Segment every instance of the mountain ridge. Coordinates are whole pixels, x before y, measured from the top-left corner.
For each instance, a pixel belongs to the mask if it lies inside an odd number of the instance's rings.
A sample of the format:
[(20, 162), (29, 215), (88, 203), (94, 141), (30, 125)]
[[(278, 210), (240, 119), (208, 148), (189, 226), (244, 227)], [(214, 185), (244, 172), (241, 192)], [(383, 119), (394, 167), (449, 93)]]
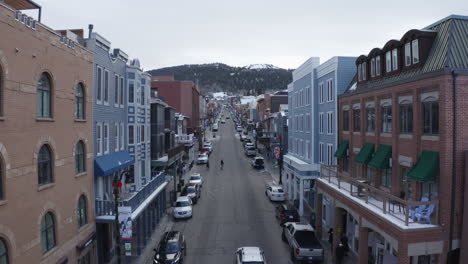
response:
[(176, 80), (181, 81), (192, 81), (200, 87), (203, 93), (224, 91), (238, 94), (251, 95), (261, 94), (267, 92), (272, 92), (287, 89), (287, 85), (292, 82), (292, 69), (282, 69), (270, 64), (252, 64), (241, 67), (228, 65), (223, 63), (209, 63), (207, 64), (187, 64), (161, 68), (157, 69), (149, 70), (148, 73), (155, 76), (173, 75)]

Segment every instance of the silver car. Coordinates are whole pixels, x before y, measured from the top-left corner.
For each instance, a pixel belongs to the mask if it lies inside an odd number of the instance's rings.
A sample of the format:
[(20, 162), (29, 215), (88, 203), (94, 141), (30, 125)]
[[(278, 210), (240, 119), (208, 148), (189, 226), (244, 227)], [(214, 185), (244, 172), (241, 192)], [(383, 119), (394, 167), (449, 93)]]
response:
[(189, 182), (191, 184), (198, 184), (201, 188), (203, 185), (203, 177), (198, 173), (194, 174), (193, 173), (190, 177)]

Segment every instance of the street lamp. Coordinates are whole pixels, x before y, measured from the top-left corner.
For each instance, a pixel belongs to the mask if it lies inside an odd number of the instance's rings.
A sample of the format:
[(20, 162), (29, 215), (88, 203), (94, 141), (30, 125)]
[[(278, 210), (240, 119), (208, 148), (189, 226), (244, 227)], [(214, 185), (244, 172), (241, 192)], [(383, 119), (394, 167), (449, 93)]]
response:
[(117, 172), (114, 173), (113, 184), (112, 183), (113, 188), (114, 200), (114, 211), (115, 217), (114, 222), (116, 227), (115, 228), (114, 232), (116, 243), (117, 264), (121, 264), (122, 262), (121, 245), (121, 241), (120, 228), (118, 207), (119, 207), (120, 194), (122, 186), (122, 179), (124, 175), (128, 175), (129, 171), (128, 169), (124, 169), (123, 171)]
[(279, 184), (282, 184), (282, 178), (283, 162), (283, 153), (282, 140), (282, 136), (277, 137), (279, 138), (280, 144), (280, 154), (278, 162), (279, 168)]

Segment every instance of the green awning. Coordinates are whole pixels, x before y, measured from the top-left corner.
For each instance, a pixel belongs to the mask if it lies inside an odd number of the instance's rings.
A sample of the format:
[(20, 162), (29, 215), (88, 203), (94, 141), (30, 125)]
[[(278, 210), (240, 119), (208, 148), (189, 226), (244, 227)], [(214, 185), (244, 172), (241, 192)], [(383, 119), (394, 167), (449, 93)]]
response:
[(407, 178), (411, 180), (428, 183), (435, 183), (439, 174), (439, 153), (431, 151), (425, 151), (423, 150), (417, 162), (413, 168), (407, 173)]
[(391, 156), (392, 152), (392, 148), (390, 145), (386, 145), (380, 144), (376, 152), (368, 164), (368, 166), (378, 169), (386, 169), (390, 168), (389, 164), (389, 160)]
[(364, 143), (364, 144), (357, 156), (355, 161), (356, 163), (367, 164), (369, 161), (371, 157), (374, 152), (374, 143)]
[(343, 158), (347, 158), (347, 150), (349, 146), (349, 141), (347, 140), (342, 140), (337, 149), (335, 153), (335, 157), (343, 159)]

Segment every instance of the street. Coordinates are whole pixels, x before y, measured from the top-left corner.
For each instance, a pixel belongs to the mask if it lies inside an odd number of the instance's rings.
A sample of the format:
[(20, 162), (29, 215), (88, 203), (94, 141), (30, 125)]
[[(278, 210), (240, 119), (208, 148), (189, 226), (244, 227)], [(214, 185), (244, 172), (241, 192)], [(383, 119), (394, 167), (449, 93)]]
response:
[[(210, 166), (208, 170), (205, 165), (197, 165), (191, 172), (200, 172), (205, 180), (200, 201), (195, 205), (193, 218), (188, 220), (179, 220), (173, 225), (173, 230), (183, 231), (187, 242), (187, 255), (184, 263), (199, 263), (208, 264), (234, 263), (236, 248), (244, 246), (259, 246), (264, 250), (268, 263), (276, 263), (280, 264), (291, 263), (289, 248), (281, 239), (281, 229), (275, 217), (275, 204), (267, 199), (264, 192), (266, 183), (273, 180), (267, 172), (255, 170), (251, 167), (246, 156), (239, 138), (236, 134), (232, 120), (228, 119), (226, 123), (221, 125), (219, 130), (216, 134), (216, 138), (208, 138), (214, 145), (214, 150), (210, 157)], [(224, 160), (224, 170), (220, 169), (220, 159)]]

